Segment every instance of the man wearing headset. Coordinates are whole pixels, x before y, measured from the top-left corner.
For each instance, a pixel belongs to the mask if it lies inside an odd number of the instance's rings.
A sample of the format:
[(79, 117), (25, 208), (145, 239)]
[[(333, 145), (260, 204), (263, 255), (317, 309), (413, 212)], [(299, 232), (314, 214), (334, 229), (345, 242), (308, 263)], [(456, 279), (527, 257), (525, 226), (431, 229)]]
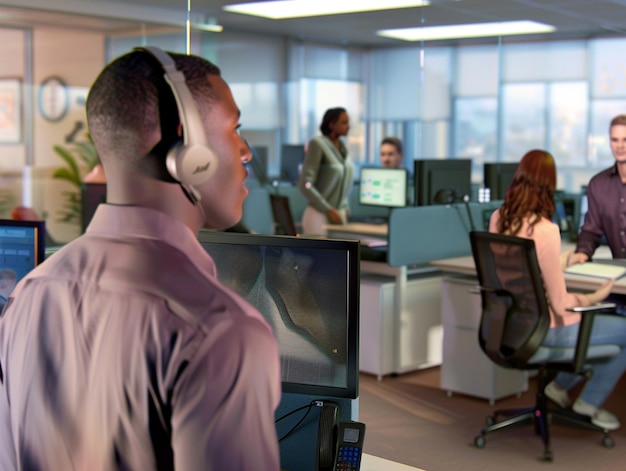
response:
[(279, 352), (271, 330), (256, 309), (217, 281), (214, 263), (195, 238), (202, 227), (225, 229), (240, 220), (246, 194), (244, 165), (252, 155), (239, 134), (239, 112), (230, 90), (216, 66), (199, 57), (165, 53), (152, 47), (127, 53), (106, 66), (92, 86), (86, 103), (89, 129), (107, 175), (107, 202), (98, 208), (85, 234), (58, 251), (33, 271), (15, 288), (0, 321), (0, 469), (65, 470), (279, 470), (279, 458), (273, 415), (280, 398)]

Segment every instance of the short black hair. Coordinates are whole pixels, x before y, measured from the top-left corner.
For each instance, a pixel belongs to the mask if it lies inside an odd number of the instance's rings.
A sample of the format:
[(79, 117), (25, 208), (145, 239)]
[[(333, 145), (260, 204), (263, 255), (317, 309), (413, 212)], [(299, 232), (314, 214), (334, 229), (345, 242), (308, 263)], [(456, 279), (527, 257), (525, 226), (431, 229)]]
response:
[(381, 142), (381, 146), (384, 144), (388, 144), (393, 145), (396, 149), (397, 152), (401, 154), (403, 153), (403, 147), (402, 142), (399, 138), (395, 137), (389, 137), (389, 136), (384, 138)]
[(324, 114), (320, 128), (321, 133), (325, 136), (329, 135), (331, 131), (330, 129), (330, 125), (338, 120), (342, 113), (347, 113), (346, 109), (342, 107), (331, 108), (326, 110)]
[[(150, 149), (146, 148), (151, 137), (161, 126), (160, 116), (165, 108), (177, 118), (176, 105), (172, 94), (165, 80), (162, 66), (151, 53), (140, 49), (136, 49), (115, 59), (102, 70), (89, 91), (86, 107), (89, 131), (100, 157), (111, 155), (128, 160), (141, 158)], [(220, 70), (217, 66), (201, 57), (168, 52), (173, 59), (177, 68), (185, 74), (186, 83), (194, 97), (205, 97), (207, 100), (195, 100), (200, 112), (205, 115), (208, 110), (202, 108), (217, 99), (208, 80), (208, 75), (220, 75)], [(160, 103), (165, 95), (169, 103)], [(164, 95), (163, 90), (169, 91)]]

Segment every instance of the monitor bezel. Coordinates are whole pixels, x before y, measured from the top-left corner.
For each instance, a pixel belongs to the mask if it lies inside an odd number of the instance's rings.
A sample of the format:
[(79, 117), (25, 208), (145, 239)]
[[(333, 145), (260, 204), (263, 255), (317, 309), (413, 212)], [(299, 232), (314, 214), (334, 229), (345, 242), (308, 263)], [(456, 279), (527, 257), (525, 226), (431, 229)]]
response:
[[(358, 200), (360, 205), (367, 206), (389, 208), (402, 208), (408, 206), (409, 194), (409, 174), (407, 168), (389, 168), (369, 166), (363, 166), (359, 172), (359, 191)], [(404, 199), (403, 204), (394, 205), (384, 204), (379, 204), (368, 201), (363, 201), (361, 192), (362, 188), (363, 174), (364, 171), (372, 171), (394, 173), (403, 173), (404, 177)]]
[(347, 382), (344, 388), (330, 385), (317, 385), (289, 382), (282, 382), (282, 389), (284, 393), (302, 394), (317, 396), (324, 396), (353, 399), (358, 398), (359, 353), (360, 251), (359, 241), (336, 239), (317, 239), (302, 237), (223, 232), (208, 230), (201, 230), (198, 235), (198, 239), (201, 245), (205, 243), (283, 247), (292, 248), (345, 251), (348, 256), (348, 294), (347, 345), (347, 357), (346, 368)]
[[(432, 179), (430, 175), (434, 171), (449, 171), (453, 169), (458, 171), (462, 171), (467, 175), (467, 179), (463, 178), (465, 187), (461, 189), (462, 196), (468, 195), (471, 199), (471, 182), (472, 160), (465, 158), (447, 158), (445, 159), (418, 159), (414, 160), (414, 202), (415, 206), (423, 206), (437, 204), (433, 201), (436, 191), (431, 186), (430, 182)], [(461, 202), (461, 199), (455, 202)]]
[(519, 165), (519, 162), (485, 162), (483, 165), (483, 183), (485, 187), (490, 189), (490, 198), (494, 200), (502, 200), (506, 197), (506, 192), (512, 181), (515, 173)]
[(35, 254), (36, 259), (34, 265), (36, 266), (43, 262), (45, 258), (45, 241), (46, 227), (45, 220), (24, 220), (4, 219), (0, 219), (0, 226), (18, 227), (31, 228), (35, 229), (35, 237), (36, 241)]

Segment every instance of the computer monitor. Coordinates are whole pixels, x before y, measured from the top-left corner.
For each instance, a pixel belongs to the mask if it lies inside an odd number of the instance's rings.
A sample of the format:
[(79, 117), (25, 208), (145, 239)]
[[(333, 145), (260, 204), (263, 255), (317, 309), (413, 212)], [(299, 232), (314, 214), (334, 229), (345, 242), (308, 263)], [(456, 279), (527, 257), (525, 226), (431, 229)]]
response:
[(268, 183), (268, 148), (264, 146), (251, 146), (252, 158), (247, 165), (250, 172), (250, 177), (254, 177), (258, 180), (259, 184), (264, 185)]
[(465, 196), (471, 197), (471, 159), (449, 159), (419, 159), (414, 161), (414, 178), (415, 206), (438, 204), (450, 204), (462, 201)]
[(276, 226), (274, 234), (279, 235), (283, 235), (294, 236), (298, 235), (295, 223), (292, 215), (288, 197), (283, 195), (270, 194), (270, 200), (274, 222)]
[(300, 170), (305, 154), (305, 146), (301, 144), (293, 145), (283, 144), (281, 147), (280, 172), (280, 180), (286, 182), (297, 183), (299, 179)]
[(84, 233), (96, 210), (99, 204), (106, 202), (106, 183), (84, 183), (81, 188), (81, 194), (82, 198), (81, 203), (81, 228), (83, 233)]
[(359, 284), (359, 241), (311, 239), (283, 236), (229, 233), (202, 230), (197, 238), (216, 263), (218, 278), (257, 308), (273, 328), (280, 350), (283, 392), (323, 397), (358, 398)]
[(493, 163), (484, 163), (484, 187), (490, 189), (490, 198), (493, 200), (504, 200), (506, 192), (512, 181), (515, 172), (518, 166), (518, 162), (497, 162)]
[(1, 219), (0, 225), (0, 311), (3, 307), (8, 295), (17, 282), (27, 274), (37, 265), (43, 261), (45, 256), (45, 220), (34, 221)]
[(406, 169), (398, 168), (362, 167), (360, 171), (359, 198), (359, 203), (363, 205), (380, 206), (392, 208), (403, 207), (407, 205), (408, 195), (408, 173)]

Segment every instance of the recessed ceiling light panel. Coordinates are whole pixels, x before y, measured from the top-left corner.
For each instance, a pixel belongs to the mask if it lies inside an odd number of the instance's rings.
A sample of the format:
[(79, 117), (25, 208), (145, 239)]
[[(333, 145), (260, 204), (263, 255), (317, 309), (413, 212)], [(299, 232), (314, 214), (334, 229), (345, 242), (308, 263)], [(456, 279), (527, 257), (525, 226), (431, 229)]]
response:
[(231, 12), (272, 19), (283, 19), (330, 15), (383, 10), (423, 7), (431, 3), (427, 0), (279, 0), (226, 5), (222, 9)]
[(405, 28), (381, 30), (376, 33), (380, 36), (407, 41), (425, 41), (451, 39), (456, 39), (516, 35), (520, 35), (550, 33), (556, 30), (554, 26), (542, 23), (531, 21), (511, 21), (507, 22), (482, 23), (428, 27)]

